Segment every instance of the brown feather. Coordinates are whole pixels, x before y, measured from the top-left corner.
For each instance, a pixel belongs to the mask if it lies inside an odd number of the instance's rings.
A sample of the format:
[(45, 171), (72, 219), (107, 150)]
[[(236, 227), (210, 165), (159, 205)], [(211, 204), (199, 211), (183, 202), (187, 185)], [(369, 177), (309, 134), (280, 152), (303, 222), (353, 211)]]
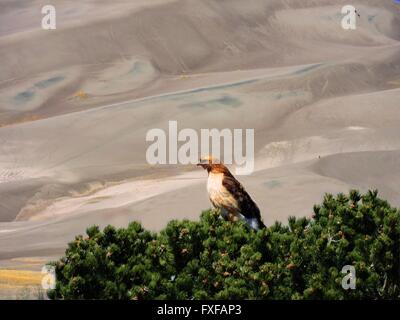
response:
[(256, 229), (265, 227), (261, 219), (260, 211), (257, 205), (246, 191), (238, 180), (232, 175), (227, 167), (220, 163), (214, 163), (211, 157), (205, 160), (207, 161), (200, 161), (199, 165), (208, 171), (208, 178), (207, 187), (209, 194), (210, 201), (215, 208), (221, 209), (221, 213), (224, 218), (230, 221), (236, 221), (244, 218), (251, 226), (251, 227)]

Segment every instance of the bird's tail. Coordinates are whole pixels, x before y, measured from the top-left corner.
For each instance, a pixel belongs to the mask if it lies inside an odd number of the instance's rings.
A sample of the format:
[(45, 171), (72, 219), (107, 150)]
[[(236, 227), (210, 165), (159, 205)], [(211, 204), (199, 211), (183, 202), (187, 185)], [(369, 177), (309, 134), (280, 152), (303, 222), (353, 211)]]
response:
[(245, 218), (246, 221), (250, 228), (256, 231), (266, 228), (266, 227), (260, 217), (257, 218), (253, 217), (255, 218), (247, 219)]
[(261, 219), (260, 217), (258, 220), (259, 229), (263, 229), (266, 228), (266, 227), (262, 220)]

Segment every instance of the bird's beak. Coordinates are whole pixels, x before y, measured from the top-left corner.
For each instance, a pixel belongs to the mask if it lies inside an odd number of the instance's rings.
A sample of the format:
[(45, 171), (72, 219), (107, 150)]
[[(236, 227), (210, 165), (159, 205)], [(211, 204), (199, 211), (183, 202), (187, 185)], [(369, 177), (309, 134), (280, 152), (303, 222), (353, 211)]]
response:
[(196, 166), (199, 166), (203, 168), (204, 169), (206, 165), (206, 163), (202, 160), (200, 160), (197, 164)]

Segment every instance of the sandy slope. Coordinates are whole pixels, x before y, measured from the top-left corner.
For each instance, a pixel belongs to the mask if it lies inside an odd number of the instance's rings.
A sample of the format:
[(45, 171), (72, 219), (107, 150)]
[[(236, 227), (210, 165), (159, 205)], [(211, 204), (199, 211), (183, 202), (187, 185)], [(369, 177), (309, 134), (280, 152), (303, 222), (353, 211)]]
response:
[(53, 1), (58, 9), (59, 28), (55, 31), (41, 31), (34, 12), (44, 1), (22, 2), (0, 0), (0, 175), (0, 267), (9, 265), (12, 258), (33, 256), (56, 257), (62, 254), (67, 242), (91, 224), (125, 226), (129, 221), (138, 220), (151, 230), (161, 229), (170, 219), (198, 219), (200, 211), (209, 207), (205, 189), (205, 173), (190, 166), (148, 166), (145, 157), (147, 131), (152, 128), (167, 128), (168, 120), (177, 120), (180, 128), (254, 128), (256, 136), (256, 172), (240, 179), (260, 206), (265, 222), (285, 221), (288, 215), (310, 215), (313, 204), (320, 201), (324, 192), (345, 192), (350, 188), (378, 188), (383, 196), (400, 207), (400, 111), (400, 8), (389, 1), (370, 0), (354, 3), (361, 14), (356, 31), (343, 31), (340, 26), (340, 9), (347, 1), (250, 0), (121, 1), (83, 1), (78, 7), (71, 1)]

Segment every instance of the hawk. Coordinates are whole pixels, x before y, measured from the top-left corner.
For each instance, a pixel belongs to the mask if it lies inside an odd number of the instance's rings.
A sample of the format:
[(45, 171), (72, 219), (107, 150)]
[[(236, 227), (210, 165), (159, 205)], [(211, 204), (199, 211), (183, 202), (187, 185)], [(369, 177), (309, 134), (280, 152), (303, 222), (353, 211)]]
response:
[(257, 205), (246, 191), (241, 184), (230, 172), (226, 166), (221, 163), (217, 163), (212, 157), (208, 156), (199, 160), (198, 166), (200, 166), (208, 172), (207, 189), (211, 203), (215, 208), (220, 210), (222, 217), (226, 220), (231, 221), (244, 220), (252, 229), (257, 230), (265, 227), (264, 223), (262, 222), (259, 209)]

